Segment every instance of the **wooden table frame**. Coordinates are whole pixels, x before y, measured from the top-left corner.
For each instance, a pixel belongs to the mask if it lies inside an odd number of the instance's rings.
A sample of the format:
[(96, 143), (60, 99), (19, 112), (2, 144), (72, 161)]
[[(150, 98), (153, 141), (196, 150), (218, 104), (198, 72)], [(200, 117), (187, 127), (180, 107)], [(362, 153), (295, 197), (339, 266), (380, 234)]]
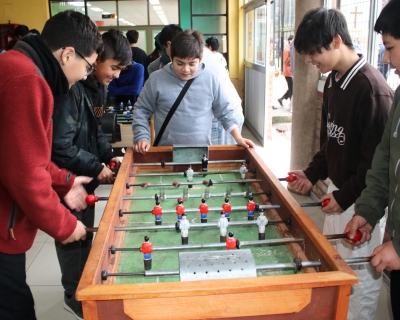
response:
[[(118, 255), (111, 255), (108, 250), (111, 245), (121, 243), (124, 233), (114, 231), (114, 227), (126, 224), (126, 217), (120, 218), (118, 214), (119, 209), (129, 210), (131, 201), (123, 201), (122, 197), (131, 193), (125, 187), (126, 182), (134, 182), (135, 178), (129, 177), (130, 173), (140, 171), (140, 167), (132, 167), (132, 163), (172, 161), (172, 147), (154, 147), (145, 155), (135, 153), (128, 147), (108, 201), (76, 294), (78, 300), (82, 301), (85, 320), (104, 319), (227, 319), (231, 318), (250, 319), (346, 319), (348, 307), (351, 285), (357, 283), (357, 278), (352, 270), (342, 259), (291, 195), (272, 173), (253, 149), (247, 149), (236, 146), (209, 146), (209, 160), (250, 159), (249, 168), (256, 168), (255, 178), (264, 180), (252, 186), (270, 192), (270, 195), (261, 197), (264, 203), (280, 204), (281, 209), (269, 210), (269, 218), (276, 219), (292, 218), (292, 225), (278, 224), (276, 228), (282, 237), (304, 237), (304, 243), (287, 245), (293, 256), (299, 257), (303, 261), (321, 261), (321, 267), (304, 269), (302, 274), (272, 276), (252, 278), (164, 283), (124, 284), (112, 284), (111, 280), (101, 281), (101, 270), (115, 271), (118, 263)], [(182, 171), (187, 168), (168, 167), (164, 171)], [(210, 170), (226, 168), (225, 164), (210, 166)], [(160, 172), (161, 168), (146, 167), (142, 170)], [(202, 169), (194, 167), (195, 172)]]

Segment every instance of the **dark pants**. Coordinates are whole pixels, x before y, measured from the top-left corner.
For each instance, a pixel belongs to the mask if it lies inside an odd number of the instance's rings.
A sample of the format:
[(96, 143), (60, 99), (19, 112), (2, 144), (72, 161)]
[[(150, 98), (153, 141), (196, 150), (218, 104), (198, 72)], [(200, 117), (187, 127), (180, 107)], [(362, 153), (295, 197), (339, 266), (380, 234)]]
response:
[(390, 278), (390, 292), (391, 302), (393, 317), (396, 320), (396, 319), (400, 319), (400, 303), (399, 305), (400, 297), (400, 270), (393, 270), (395, 271), (391, 271)]
[[(36, 320), (33, 297), (29, 287), (26, 282), (26, 270), (25, 272), (26, 258), (25, 253), (21, 254), (10, 254), (0, 253), (0, 319), (5, 320)], [(45, 273), (45, 267), (43, 271)]]
[(287, 91), (281, 98), (281, 100), (292, 98), (293, 86), (293, 77), (289, 77), (285, 76), (286, 81), (288, 86), (288, 90)]
[[(92, 245), (93, 233), (88, 232), (87, 235), (86, 240), (74, 242), (64, 245), (60, 242), (54, 241), (62, 275), (61, 281), (66, 295), (74, 295), (84, 267), (86, 262)], [(93, 227), (94, 221), (94, 206), (89, 206), (84, 210), (79, 212), (71, 211), (71, 213), (87, 227)]]

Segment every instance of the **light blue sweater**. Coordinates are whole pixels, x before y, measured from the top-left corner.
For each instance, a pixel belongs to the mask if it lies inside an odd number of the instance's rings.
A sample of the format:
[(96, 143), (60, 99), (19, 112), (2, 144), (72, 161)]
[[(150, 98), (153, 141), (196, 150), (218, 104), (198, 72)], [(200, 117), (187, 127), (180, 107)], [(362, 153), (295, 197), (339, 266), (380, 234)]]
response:
[[(189, 89), (171, 119), (158, 145), (188, 144), (193, 145), (211, 145), (211, 130), (213, 114), (222, 124), (225, 130), (229, 131), (238, 125), (233, 107), (229, 104), (229, 98), (221, 89), (220, 82), (215, 73), (208, 69), (202, 62)], [(143, 90), (134, 106), (132, 128), (134, 136), (133, 143), (143, 140), (150, 141), (149, 118), (154, 114), (155, 135), (157, 135), (170, 109), (174, 103), (186, 82), (179, 79), (173, 70), (171, 63), (160, 70), (153, 72), (146, 82)]]

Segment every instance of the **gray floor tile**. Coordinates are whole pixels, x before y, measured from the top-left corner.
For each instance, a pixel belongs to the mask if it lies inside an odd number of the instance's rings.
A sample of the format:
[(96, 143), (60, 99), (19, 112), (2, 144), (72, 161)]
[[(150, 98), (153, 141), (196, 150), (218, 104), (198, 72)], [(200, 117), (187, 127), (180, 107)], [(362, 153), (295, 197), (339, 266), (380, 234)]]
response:
[(27, 283), (30, 285), (60, 285), (61, 281), (61, 273), (56, 254), (54, 243), (44, 243), (43, 246), (30, 266), (27, 272)]

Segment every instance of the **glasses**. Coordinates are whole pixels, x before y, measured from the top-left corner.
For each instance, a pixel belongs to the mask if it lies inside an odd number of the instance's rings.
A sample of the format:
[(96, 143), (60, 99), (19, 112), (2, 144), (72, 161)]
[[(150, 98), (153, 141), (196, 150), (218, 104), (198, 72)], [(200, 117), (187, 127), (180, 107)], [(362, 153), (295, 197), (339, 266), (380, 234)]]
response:
[(89, 63), (84, 56), (75, 49), (75, 52), (83, 59), (84, 59), (88, 66), (86, 68), (86, 76), (90, 75), (92, 73), (96, 70), (94, 66)]

